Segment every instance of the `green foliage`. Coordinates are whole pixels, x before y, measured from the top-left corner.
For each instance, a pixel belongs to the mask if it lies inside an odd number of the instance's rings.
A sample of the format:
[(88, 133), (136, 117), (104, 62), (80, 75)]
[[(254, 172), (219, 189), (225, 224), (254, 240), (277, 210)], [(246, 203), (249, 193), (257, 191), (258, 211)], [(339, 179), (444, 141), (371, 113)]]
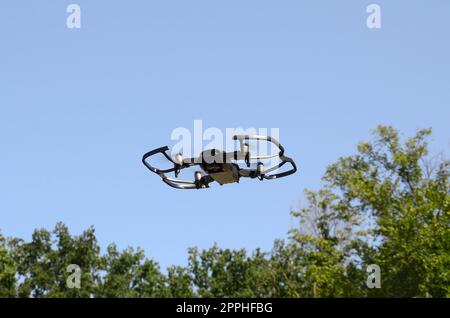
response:
[(14, 259), (11, 254), (11, 250), (8, 245), (8, 241), (0, 234), (0, 297), (13, 297), (16, 293), (15, 289), (17, 282), (16, 277), (17, 265)]
[[(17, 288), (17, 296), (22, 297), (89, 297), (94, 293), (96, 286), (97, 272), (99, 268), (99, 261), (98, 256), (99, 250), (93, 228), (88, 229), (79, 236), (72, 237), (64, 224), (58, 223), (52, 233), (46, 230), (37, 230), (33, 233), (31, 242), (25, 243), (21, 240), (16, 240), (14, 248), (12, 252), (17, 263), (17, 274), (20, 278), (20, 283)], [(82, 268), (82, 275), (81, 280), (83, 283), (83, 289), (71, 289), (67, 287), (67, 279), (71, 272), (67, 272), (67, 267), (71, 264), (76, 264)]]
[(99, 286), (95, 295), (97, 297), (161, 297), (165, 296), (164, 291), (164, 276), (160, 273), (158, 265), (154, 261), (145, 259), (144, 252), (139, 249), (135, 251), (131, 247), (121, 252), (118, 251), (116, 246), (113, 244), (108, 247), (106, 255), (100, 258), (101, 268), (105, 273), (100, 279)]
[[(403, 143), (398, 132), (394, 128), (381, 126), (375, 130), (375, 141), (358, 144), (357, 154), (339, 159), (336, 163), (329, 166), (323, 178), (324, 186), (318, 191), (305, 191), (306, 205), (291, 214), (299, 221), (297, 226), (290, 230), (287, 240), (276, 240), (271, 251), (266, 252), (256, 249), (251, 255), (245, 250), (222, 249), (216, 245), (207, 250), (189, 249), (187, 266), (170, 266), (164, 274), (155, 261), (146, 258), (143, 250), (130, 248), (120, 251), (112, 244), (101, 254), (93, 228), (88, 229), (78, 236), (72, 236), (65, 225), (59, 223), (52, 232), (43, 229), (34, 231), (31, 242), (0, 236), (0, 297), (373, 297), (450, 297), (450, 162), (441, 158), (429, 159), (427, 141), (431, 130), (421, 130)], [(369, 289), (365, 284), (367, 277), (366, 269), (369, 264), (378, 264), (381, 269), (381, 289)], [(66, 270), (71, 263), (81, 267), (81, 289), (69, 288), (66, 281), (72, 273)]]
[(247, 256), (246, 250), (237, 250), (221, 249), (215, 245), (211, 249), (200, 252), (195, 248), (190, 249), (189, 254), (189, 264), (188, 268), (192, 276), (192, 281), (199, 296), (202, 297), (254, 297), (259, 295), (263, 296), (264, 281), (262, 281), (264, 272), (260, 272), (268, 267), (269, 262), (259, 250), (256, 250), (253, 256)]
[[(427, 137), (431, 134), (431, 130), (421, 130), (414, 136), (401, 145), (398, 132), (390, 127), (377, 127), (375, 143), (361, 143), (358, 148), (359, 154), (341, 159), (335, 164), (330, 166), (324, 178), (330, 191), (337, 193), (335, 203), (353, 216), (375, 224), (367, 227), (368, 231), (364, 240), (369, 245), (359, 255), (365, 264), (376, 263), (382, 268), (382, 289), (371, 290), (369, 295), (393, 297), (445, 297), (450, 295), (450, 186), (449, 182), (450, 170), (450, 162), (443, 160), (434, 161), (427, 159)], [(363, 225), (361, 220), (357, 225)]]

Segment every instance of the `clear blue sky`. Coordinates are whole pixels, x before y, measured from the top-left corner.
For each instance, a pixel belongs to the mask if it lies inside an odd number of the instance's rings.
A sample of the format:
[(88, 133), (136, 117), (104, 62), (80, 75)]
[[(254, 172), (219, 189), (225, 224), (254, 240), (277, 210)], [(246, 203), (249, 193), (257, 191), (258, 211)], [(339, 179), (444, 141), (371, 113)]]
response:
[[(216, 241), (221, 247), (270, 249), (275, 238), (283, 238), (294, 223), (289, 214), (290, 208), (298, 206), (304, 188), (317, 188), (325, 168), (340, 156), (354, 153), (356, 142), (369, 138), (371, 130), (378, 124), (391, 124), (409, 135), (420, 127), (434, 127), (432, 150), (450, 152), (450, 1), (294, 1), (231, 0), (111, 1), (36, 1), (2, 0), (0, 6), (0, 228), (5, 235), (30, 239), (33, 229), (43, 227), (50, 229), (59, 221), (66, 223), (74, 235), (94, 224), (102, 248), (115, 241), (121, 249), (127, 246), (141, 247), (164, 266), (185, 263), (189, 246), (209, 247)], [(169, 188), (139, 162), (143, 153), (152, 148), (171, 144), (170, 135), (175, 127), (192, 128), (194, 119), (202, 119), (205, 127), (278, 127), (288, 154), (298, 162), (299, 172), (293, 176), (271, 182), (246, 180), (239, 185), (217, 186), (205, 191), (183, 191)], [(382, 8), (382, 29), (373, 31), (366, 27), (366, 6), (374, 2)], [(78, 30), (66, 29), (66, 6), (72, 2), (81, 5), (82, 28)]]

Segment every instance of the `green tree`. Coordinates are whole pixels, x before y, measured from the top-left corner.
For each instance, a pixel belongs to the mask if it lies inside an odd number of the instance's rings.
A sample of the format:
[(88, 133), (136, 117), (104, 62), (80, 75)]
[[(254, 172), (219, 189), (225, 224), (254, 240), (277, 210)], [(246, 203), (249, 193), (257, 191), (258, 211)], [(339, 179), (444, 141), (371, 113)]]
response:
[(128, 248), (122, 252), (118, 251), (116, 245), (112, 244), (108, 246), (106, 255), (100, 258), (101, 265), (101, 269), (104, 274), (99, 281), (96, 297), (163, 297), (168, 296), (165, 287), (165, 278), (160, 272), (158, 264), (151, 260), (145, 259), (144, 253), (141, 249), (135, 250), (132, 248)]
[[(391, 127), (379, 126), (375, 132), (375, 141), (371, 143), (360, 143), (357, 155), (340, 158), (338, 162), (329, 167), (324, 177), (325, 186), (320, 192), (309, 194), (309, 200), (312, 206), (296, 215), (304, 220), (306, 214), (319, 210), (318, 216), (314, 224), (320, 233), (312, 237), (294, 230), (294, 241), (312, 243), (312, 248), (320, 251), (319, 257), (336, 265), (343, 264), (348, 272), (349, 266), (363, 269), (369, 264), (375, 263), (381, 267), (382, 288), (373, 290), (361, 289), (361, 295), (395, 297), (445, 297), (450, 295), (450, 185), (449, 181), (450, 169), (449, 161), (441, 159), (434, 162), (428, 158), (427, 138), (431, 135), (431, 130), (420, 130), (402, 145), (399, 133)], [(333, 282), (334, 270), (325, 271), (321, 268), (321, 275), (330, 274), (321, 281), (327, 284)], [(328, 255), (324, 255), (323, 247), (331, 247)], [(333, 294), (341, 295), (337, 289)], [(358, 285), (350, 281), (354, 288)], [(338, 283), (343, 287), (345, 281)]]
[(258, 249), (254, 252), (252, 256), (248, 256), (245, 249), (238, 250), (222, 249), (215, 245), (212, 248), (199, 252), (197, 248), (191, 248), (189, 251), (189, 263), (188, 268), (190, 272), (195, 289), (200, 297), (254, 297), (266, 295), (263, 282), (269, 262), (268, 261), (265, 254)]
[[(287, 239), (275, 241), (272, 251), (264, 252), (258, 249), (249, 254), (246, 250), (223, 249), (215, 245), (200, 252), (196, 247), (188, 250), (188, 266), (171, 266), (163, 274), (156, 262), (145, 257), (144, 250), (129, 248), (120, 252), (114, 244), (109, 245), (105, 254), (101, 255), (93, 227), (88, 229), (78, 236), (72, 236), (64, 224), (59, 223), (52, 232), (43, 229), (35, 230), (29, 243), (20, 239), (0, 237), (0, 297), (372, 297), (450, 297), (450, 162), (440, 157), (429, 159), (427, 143), (431, 130), (421, 130), (403, 143), (399, 132), (390, 127), (380, 126), (375, 131), (374, 141), (360, 143), (355, 155), (340, 158), (336, 163), (329, 166), (323, 178), (323, 187), (317, 191), (305, 190), (306, 204), (292, 214), (298, 221), (298, 226), (290, 230)], [(381, 289), (369, 289), (365, 284), (367, 276), (366, 269), (369, 264), (378, 264), (381, 269)], [(67, 283), (70, 273), (66, 269), (71, 263), (81, 267), (81, 289), (69, 288)]]
[[(13, 251), (14, 257), (18, 264), (17, 273), (21, 279), (18, 288), (18, 296), (23, 297), (89, 297), (94, 293), (96, 284), (98, 265), (99, 246), (98, 246), (93, 228), (86, 230), (79, 236), (72, 237), (69, 232), (67, 227), (59, 222), (52, 233), (44, 229), (37, 230), (33, 233), (31, 242), (26, 243), (21, 240), (16, 240), (16, 245)], [(81, 283), (83, 288), (68, 288), (67, 280), (72, 273), (67, 271), (67, 267), (71, 264), (75, 264), (82, 268), (81, 277)]]
[(17, 278), (16, 280), (17, 265), (15, 260), (11, 254), (10, 243), (0, 232), (0, 297), (14, 297), (16, 294), (16, 290)]

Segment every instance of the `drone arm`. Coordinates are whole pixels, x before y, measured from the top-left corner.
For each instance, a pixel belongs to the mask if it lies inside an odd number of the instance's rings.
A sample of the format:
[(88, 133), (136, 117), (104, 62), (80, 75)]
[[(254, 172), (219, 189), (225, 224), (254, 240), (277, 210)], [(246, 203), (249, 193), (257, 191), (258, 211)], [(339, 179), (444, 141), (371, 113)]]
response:
[(240, 169), (239, 172), (239, 176), (242, 177), (251, 177), (255, 175), (255, 170), (253, 169)]

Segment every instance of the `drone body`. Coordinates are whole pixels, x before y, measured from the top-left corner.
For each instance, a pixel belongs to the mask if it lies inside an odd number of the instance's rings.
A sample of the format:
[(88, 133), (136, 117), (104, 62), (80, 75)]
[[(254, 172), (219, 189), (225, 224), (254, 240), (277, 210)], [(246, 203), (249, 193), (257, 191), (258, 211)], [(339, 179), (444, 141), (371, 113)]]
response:
[[(237, 135), (232, 138), (240, 142), (240, 150), (231, 152), (224, 152), (217, 149), (205, 150), (196, 158), (184, 158), (179, 153), (172, 158), (165, 152), (169, 149), (167, 146), (155, 149), (144, 154), (142, 160), (144, 165), (151, 171), (159, 175), (165, 183), (172, 187), (180, 189), (192, 189), (209, 188), (209, 184), (214, 181), (218, 182), (220, 185), (232, 183), (238, 183), (241, 177), (256, 178), (261, 180), (268, 179), (274, 179), (286, 176), (295, 173), (297, 169), (294, 162), (291, 158), (284, 156), (284, 149), (277, 140), (269, 136), (247, 135)], [(277, 146), (280, 151), (274, 154), (261, 156), (251, 156), (249, 149), (248, 140), (261, 140), (270, 142)], [(162, 153), (166, 159), (173, 163), (173, 168), (163, 170), (155, 168), (148, 162), (148, 158), (158, 153)], [(178, 179), (178, 175), (181, 170), (193, 166), (199, 166), (203, 172), (197, 171), (194, 174), (194, 180), (186, 180)], [(270, 159), (278, 156), (281, 162), (267, 169), (264, 166), (264, 164), (258, 160)], [(270, 174), (274, 171), (281, 167), (286, 163), (290, 163), (292, 168), (285, 172)], [(258, 161), (255, 169), (249, 169), (250, 165), (253, 161)], [(245, 162), (247, 168), (240, 168), (239, 162)], [(175, 174), (175, 179), (165, 175), (172, 172)]]
[(200, 165), (201, 169), (217, 182), (222, 185), (230, 183), (239, 182), (239, 167), (236, 163), (226, 162), (226, 160), (213, 160), (216, 158), (224, 157), (224, 153), (216, 149), (211, 150), (207, 150), (201, 153), (202, 162)]

